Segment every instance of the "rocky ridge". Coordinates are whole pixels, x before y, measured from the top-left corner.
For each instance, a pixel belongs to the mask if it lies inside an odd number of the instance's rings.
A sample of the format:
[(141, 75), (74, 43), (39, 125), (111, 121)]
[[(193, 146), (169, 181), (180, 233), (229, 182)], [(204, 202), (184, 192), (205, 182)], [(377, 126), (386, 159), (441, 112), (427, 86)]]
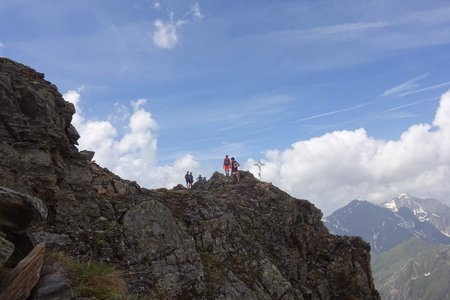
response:
[[(124, 272), (130, 294), (141, 295), (157, 299), (380, 299), (373, 285), (370, 265), (370, 248), (361, 238), (331, 236), (321, 221), (322, 213), (308, 201), (295, 199), (272, 185), (257, 180), (246, 171), (240, 184), (232, 184), (228, 178), (216, 172), (207, 182), (195, 184), (191, 191), (178, 186), (171, 190), (166, 189), (146, 190), (133, 182), (122, 179), (91, 161), (93, 153), (76, 149), (78, 133), (70, 123), (75, 110), (73, 105), (65, 101), (54, 85), (44, 79), (44, 75), (28, 67), (4, 58), (0, 58), (0, 185), (10, 195), (25, 195), (42, 202), (48, 214), (46, 224), (42, 225), (39, 214), (28, 213), (29, 221), (20, 231), (13, 215), (22, 212), (13, 209), (4, 194), (0, 193), (0, 261), (0, 267), (10, 261), (12, 245), (22, 252), (30, 252), (35, 243), (46, 242), (46, 248), (62, 250), (79, 260), (95, 259), (112, 263)], [(74, 296), (64, 283), (64, 295)], [(51, 299), (55, 296), (44, 295), (39, 299)], [(39, 210), (37, 206), (31, 206), (31, 211)]]

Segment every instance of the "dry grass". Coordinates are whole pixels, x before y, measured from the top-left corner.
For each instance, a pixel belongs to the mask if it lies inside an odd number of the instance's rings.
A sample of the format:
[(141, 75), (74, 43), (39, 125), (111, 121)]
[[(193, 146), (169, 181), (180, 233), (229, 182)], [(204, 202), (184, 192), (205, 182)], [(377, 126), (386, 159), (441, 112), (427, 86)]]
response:
[(126, 283), (120, 272), (112, 266), (104, 263), (95, 261), (87, 262), (77, 262), (72, 258), (62, 252), (47, 251), (46, 256), (46, 261), (54, 262), (58, 262), (65, 266), (68, 270), (72, 281), (73, 281), (74, 287), (77, 297), (95, 297), (98, 299), (128, 299), (127, 292)]

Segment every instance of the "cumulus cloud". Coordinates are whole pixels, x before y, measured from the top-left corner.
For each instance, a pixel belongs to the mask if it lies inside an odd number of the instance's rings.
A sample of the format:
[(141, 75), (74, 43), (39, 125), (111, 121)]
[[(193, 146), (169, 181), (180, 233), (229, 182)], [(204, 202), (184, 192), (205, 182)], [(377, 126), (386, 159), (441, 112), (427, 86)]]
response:
[[(416, 124), (410, 127), (396, 140), (382, 140), (370, 137), (364, 129), (349, 131), (336, 131), (316, 138), (295, 142), (289, 149), (267, 151), (262, 162), (266, 164), (263, 168), (262, 174), (263, 180), (272, 182), (297, 197), (310, 200), (323, 210), (326, 215), (341, 207), (353, 199), (364, 199), (376, 202), (386, 201), (403, 192), (419, 196), (431, 196), (446, 202), (450, 195), (450, 90), (441, 96), (440, 104), (432, 124)], [(255, 175), (259, 172), (254, 160), (249, 160), (245, 166)]]
[[(204, 16), (201, 11), (199, 4), (195, 3), (185, 15), (186, 17), (178, 19), (175, 19), (175, 15), (173, 11), (169, 11), (169, 19), (167, 20), (158, 19), (154, 21), (154, 31), (152, 36), (154, 44), (161, 48), (170, 49), (175, 47), (179, 43), (179, 38), (178, 29), (194, 20), (201, 20)], [(154, 6), (155, 9), (161, 9), (161, 4), (155, 1)]]
[[(163, 187), (171, 187), (184, 181), (184, 175), (187, 170), (198, 172), (198, 163), (192, 155), (187, 154), (177, 159), (170, 165), (157, 165), (157, 140), (156, 136), (158, 128), (157, 123), (152, 116), (144, 107), (146, 100), (141, 99), (131, 102), (130, 107), (116, 105), (118, 115), (110, 117), (109, 120), (90, 120), (85, 117), (81, 108), (81, 89), (77, 90), (71, 90), (64, 94), (64, 99), (74, 104), (77, 112), (73, 117), (72, 122), (80, 134), (79, 145), (80, 150), (85, 149), (95, 151), (95, 159), (101, 166), (106, 167), (123, 178), (136, 181), (141, 185), (148, 188)], [(116, 120), (125, 120), (127, 125), (123, 134), (119, 135), (119, 131), (115, 124)]]

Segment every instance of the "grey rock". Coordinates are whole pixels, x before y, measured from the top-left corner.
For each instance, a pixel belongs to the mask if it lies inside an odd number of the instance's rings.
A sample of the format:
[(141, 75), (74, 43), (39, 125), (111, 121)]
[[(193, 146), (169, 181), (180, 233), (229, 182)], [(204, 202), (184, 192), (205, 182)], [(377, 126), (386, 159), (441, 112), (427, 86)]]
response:
[(72, 288), (72, 284), (68, 277), (68, 272), (65, 267), (58, 263), (44, 265), (41, 272), (41, 276), (35, 287), (31, 296), (31, 300), (66, 300), (75, 299), (75, 294)]
[(63, 246), (68, 245), (72, 243), (72, 241), (68, 235), (66, 234), (53, 233), (49, 232), (42, 231), (38, 231), (36, 232), (32, 232), (29, 234), (31, 242), (35, 245), (41, 242), (43, 242), (47, 244), (48, 245), (54, 245)]
[(13, 252), (14, 250), (14, 244), (0, 236), (0, 269), (9, 258)]
[(0, 186), (0, 228), (10, 231), (10, 232), (21, 233), (30, 228), (40, 225), (46, 221), (48, 212), (46, 206), (40, 199), (18, 192), (6, 187)]
[(94, 151), (82, 150), (84, 151), (80, 151), (80, 153), (86, 160), (91, 161), (93, 158), (95, 154), (95, 152)]

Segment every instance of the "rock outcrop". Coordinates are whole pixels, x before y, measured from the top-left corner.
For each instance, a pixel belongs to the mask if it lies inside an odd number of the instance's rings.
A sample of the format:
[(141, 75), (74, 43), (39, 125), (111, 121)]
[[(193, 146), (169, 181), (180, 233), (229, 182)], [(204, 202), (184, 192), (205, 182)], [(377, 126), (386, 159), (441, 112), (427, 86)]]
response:
[[(29, 230), (37, 229), (45, 223), (47, 216), (47, 209), (43, 202), (39, 199), (26, 194), (20, 193), (8, 188), (0, 186), (0, 299), (27, 299), (30, 295), (32, 290), (39, 279), (44, 257), (45, 243), (39, 243), (31, 250), (32, 246), (24, 240), (23, 235)], [(2, 267), (11, 259), (20, 261), (12, 269)], [(27, 256), (21, 259), (24, 254), (29, 248), (31, 251)]]
[(28, 299), (32, 290), (39, 279), (43, 263), (45, 247), (45, 243), (40, 243), (22, 260), (18, 263), (12, 271), (2, 278), (2, 282), (0, 286), (0, 299)]
[(134, 294), (145, 295), (153, 299), (380, 299), (372, 281), (368, 244), (357, 238), (331, 236), (321, 222), (322, 213), (308, 201), (295, 199), (272, 185), (258, 181), (249, 173), (243, 172), (241, 183), (233, 185), (228, 178), (216, 172), (208, 181), (197, 184), (190, 191), (183, 188), (148, 190), (142, 188), (134, 182), (124, 180), (93, 162), (91, 152), (79, 152), (75, 145), (79, 135), (71, 124), (74, 106), (63, 99), (57, 88), (32, 69), (7, 59), (0, 58), (0, 179), (0, 185), (42, 200), (48, 210), (47, 226), (27, 233), (30, 243), (46, 242), (48, 248), (60, 249), (79, 259), (93, 259), (106, 261), (119, 267), (126, 276), (129, 291)]
[(26, 194), (20, 193), (5, 187), (0, 186), (0, 230), (18, 233), (32, 229), (34, 226), (38, 226), (45, 222), (47, 218), (47, 209), (43, 202), (39, 199)]

